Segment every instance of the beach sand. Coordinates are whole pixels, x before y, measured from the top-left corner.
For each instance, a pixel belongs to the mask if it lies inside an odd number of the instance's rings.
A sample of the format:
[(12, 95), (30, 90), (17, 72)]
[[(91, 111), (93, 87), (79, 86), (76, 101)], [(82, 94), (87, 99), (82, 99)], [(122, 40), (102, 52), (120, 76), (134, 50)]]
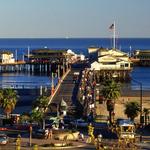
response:
[[(117, 101), (116, 99), (115, 110), (115, 119), (120, 118), (126, 118), (128, 117), (124, 114), (125, 106), (126, 103), (132, 101), (137, 101), (140, 105), (140, 99), (141, 99), (140, 95), (140, 91), (137, 91), (127, 90), (122, 93), (121, 94), (121, 95)], [(145, 108), (149, 108), (150, 110), (150, 91), (142, 91), (142, 105), (143, 109)], [(105, 115), (109, 116), (109, 114), (107, 110), (106, 103), (102, 104), (96, 103), (96, 114), (99, 115)], [(139, 119), (139, 116), (135, 118), (136, 121), (140, 120)]]

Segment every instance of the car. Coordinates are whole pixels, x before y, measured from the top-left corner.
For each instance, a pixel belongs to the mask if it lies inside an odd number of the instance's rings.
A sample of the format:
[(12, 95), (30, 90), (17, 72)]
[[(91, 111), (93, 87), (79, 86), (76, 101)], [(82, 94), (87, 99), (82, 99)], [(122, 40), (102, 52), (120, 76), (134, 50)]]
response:
[(88, 123), (82, 119), (79, 119), (75, 120), (72, 122), (71, 123), (73, 126), (78, 127), (87, 127), (88, 125)]
[(45, 139), (46, 137), (46, 129), (37, 129), (39, 130), (34, 130), (32, 134), (33, 139), (34, 138)]
[(64, 116), (63, 119), (64, 124), (70, 124), (70, 122), (73, 122), (74, 118), (69, 116)]
[(8, 142), (8, 138), (6, 134), (0, 134), (0, 145), (6, 145)]
[(45, 120), (45, 127), (48, 128), (52, 128), (53, 124), (55, 124), (55, 121), (53, 120)]
[(93, 122), (93, 125), (95, 129), (108, 129), (109, 127), (109, 126), (108, 122)]

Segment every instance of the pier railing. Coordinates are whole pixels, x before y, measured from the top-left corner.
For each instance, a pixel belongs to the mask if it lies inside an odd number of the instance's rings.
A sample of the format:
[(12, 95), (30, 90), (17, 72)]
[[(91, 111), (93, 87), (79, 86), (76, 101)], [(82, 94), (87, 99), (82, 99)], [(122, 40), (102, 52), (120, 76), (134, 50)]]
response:
[(37, 89), (41, 88), (41, 85), (43, 87), (50, 88), (50, 85), (49, 84), (45, 84), (45, 82), (41, 83), (40, 81), (40, 84), (37, 84), (37, 82), (1, 82), (0, 85), (1, 90), (2, 89), (6, 88), (19, 89)]
[(51, 96), (50, 94), (49, 101), (49, 105), (51, 103), (53, 99), (61, 85), (61, 84), (70, 71), (70, 69), (68, 69), (68, 70), (62, 77), (55, 88), (55, 90), (53, 94)]

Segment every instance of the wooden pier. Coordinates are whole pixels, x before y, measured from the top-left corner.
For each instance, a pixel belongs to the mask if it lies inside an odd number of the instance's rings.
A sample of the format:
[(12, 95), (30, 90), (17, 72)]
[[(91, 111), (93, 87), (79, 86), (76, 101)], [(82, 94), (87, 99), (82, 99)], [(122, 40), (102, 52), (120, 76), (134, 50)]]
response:
[(123, 82), (128, 81), (126, 82), (130, 81), (131, 77), (130, 78), (130, 73), (132, 70), (117, 69), (113, 70), (112, 69), (110, 70), (104, 70), (94, 71), (96, 82), (97, 80), (97, 83), (103, 82), (105, 79), (111, 79), (113, 78), (114, 80)]
[(35, 50), (29, 55), (25, 55), (26, 59), (25, 61), (17, 61), (13, 63), (1, 63), (0, 66), (0, 72), (22, 72), (39, 73), (51, 73), (49, 72), (57, 73), (58, 76), (60, 76), (66, 72), (66, 71), (70, 66), (70, 64), (68, 62), (68, 58), (65, 50), (59, 50), (61, 51), (45, 49), (44, 50), (39, 49), (41, 50), (37, 49), (39, 50)]

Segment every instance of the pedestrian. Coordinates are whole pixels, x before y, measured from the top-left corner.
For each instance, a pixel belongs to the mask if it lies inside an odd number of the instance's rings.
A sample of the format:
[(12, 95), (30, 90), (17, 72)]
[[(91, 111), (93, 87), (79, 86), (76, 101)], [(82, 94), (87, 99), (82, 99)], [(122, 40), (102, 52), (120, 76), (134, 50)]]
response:
[(99, 134), (97, 138), (98, 138), (98, 142), (100, 142), (101, 144), (102, 140), (102, 134)]
[(45, 131), (45, 139), (48, 139), (48, 134), (49, 130), (47, 128)]
[(21, 136), (22, 135), (18, 134), (16, 142), (16, 145), (19, 146), (21, 145)]
[(84, 140), (84, 134), (80, 132), (79, 135), (79, 140), (80, 138), (83, 142)]
[(52, 130), (50, 127), (48, 134), (48, 139), (52, 139), (52, 133), (53, 135)]

